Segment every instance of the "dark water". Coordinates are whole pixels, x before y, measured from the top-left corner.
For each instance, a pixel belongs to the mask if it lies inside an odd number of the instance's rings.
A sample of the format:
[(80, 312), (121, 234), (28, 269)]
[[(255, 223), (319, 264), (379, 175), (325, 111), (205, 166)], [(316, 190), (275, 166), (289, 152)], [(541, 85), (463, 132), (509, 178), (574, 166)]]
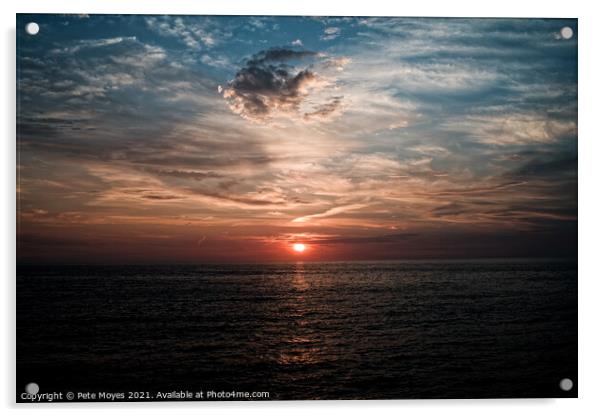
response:
[[(17, 267), (17, 391), (33, 380), (40, 385), (41, 391), (136, 391), (205, 390), (268, 391), (271, 399), (319, 399), (549, 397), (577, 396), (577, 272), (575, 263), (501, 262), (406, 263), (342, 263), (214, 266)], [(576, 383), (569, 394), (559, 390), (559, 380), (568, 377)]]

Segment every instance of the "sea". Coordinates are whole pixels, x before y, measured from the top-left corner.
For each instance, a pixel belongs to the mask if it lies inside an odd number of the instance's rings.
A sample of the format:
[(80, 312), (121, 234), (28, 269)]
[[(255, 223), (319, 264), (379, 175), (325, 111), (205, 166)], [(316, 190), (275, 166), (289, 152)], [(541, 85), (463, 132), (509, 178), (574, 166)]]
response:
[[(16, 394), (20, 403), (27, 384), (36, 383), (40, 393), (116, 393), (121, 395), (100, 401), (152, 401), (181, 399), (181, 392), (197, 393), (193, 400), (290, 400), (577, 397), (577, 265), (575, 260), (504, 260), (371, 262), (140, 266), (17, 266), (16, 336)], [(560, 389), (560, 380), (570, 378), (574, 385), (570, 391)], [(171, 392), (171, 399), (160, 395)]]

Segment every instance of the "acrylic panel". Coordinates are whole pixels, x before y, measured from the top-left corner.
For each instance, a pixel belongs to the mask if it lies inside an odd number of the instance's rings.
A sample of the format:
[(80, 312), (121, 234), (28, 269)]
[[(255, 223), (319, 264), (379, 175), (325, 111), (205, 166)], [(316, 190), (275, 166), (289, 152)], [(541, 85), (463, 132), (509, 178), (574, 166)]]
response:
[(17, 402), (494, 398), (577, 397), (577, 19), (568, 19), (18, 14), (17, 19), (17, 295), (16, 398)]

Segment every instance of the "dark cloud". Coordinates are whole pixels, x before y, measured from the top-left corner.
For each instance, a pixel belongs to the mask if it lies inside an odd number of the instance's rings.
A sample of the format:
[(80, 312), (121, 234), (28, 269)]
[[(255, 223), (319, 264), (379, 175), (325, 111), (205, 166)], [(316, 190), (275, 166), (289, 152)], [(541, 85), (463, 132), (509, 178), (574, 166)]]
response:
[(254, 55), (252, 58), (247, 61), (247, 67), (252, 66), (262, 66), (271, 63), (282, 63), (289, 60), (300, 59), (317, 55), (316, 52), (304, 50), (300, 51), (286, 48), (272, 48)]
[(398, 233), (396, 234), (392, 234), (377, 236), (355, 237), (341, 237), (333, 238), (317, 239), (313, 242), (320, 244), (357, 244), (380, 243), (396, 243), (408, 241), (418, 237), (419, 233)]
[(341, 101), (342, 97), (334, 97), (331, 102), (319, 106), (314, 110), (310, 112), (306, 112), (304, 115), (305, 119), (316, 117), (322, 118), (326, 118), (330, 116), (339, 110), (341, 106)]
[(245, 205), (258, 207), (259, 206), (263, 206), (282, 205), (286, 203), (286, 201), (282, 199), (273, 200), (265, 199), (260, 199), (236, 195), (229, 195), (211, 190), (201, 189), (189, 189), (189, 191), (197, 195), (216, 199)]
[(148, 194), (150, 195), (146, 195), (142, 196), (142, 198), (150, 200), (171, 200), (178, 199), (179, 197), (175, 195), (164, 195)]
[[(320, 56), (316, 52), (283, 48), (273, 48), (254, 55), (246, 63), (244, 67), (237, 72), (234, 78), (223, 91), (223, 95), (233, 111), (248, 119), (256, 121), (263, 121), (275, 114), (279, 114), (287, 116), (295, 116), (300, 114), (300, 108), (312, 89), (319, 89), (329, 83), (318, 74), (313, 61)], [(341, 97), (336, 97), (331, 102), (318, 106), (315, 111), (304, 113), (306, 119), (316, 116), (323, 117), (334, 112), (340, 105)], [(292, 62), (298, 65), (293, 67)]]
[(551, 177), (558, 179), (562, 178), (562, 176), (571, 175), (577, 176), (577, 157), (568, 156), (549, 160), (543, 160), (540, 158), (534, 158), (526, 163), (518, 169), (510, 173), (509, 176), (520, 178), (532, 179), (541, 178), (545, 179)]
[(190, 179), (198, 181), (204, 180), (206, 179), (223, 178), (223, 176), (217, 173), (210, 171), (206, 172), (196, 171), (174, 170), (160, 170), (149, 168), (145, 170), (160, 176), (171, 177), (185, 179)]
[(461, 198), (464, 196), (486, 196), (499, 193), (500, 192), (524, 185), (525, 183), (521, 181), (515, 181), (511, 182), (506, 182), (489, 186), (482, 186), (458, 188), (443, 189), (443, 190), (433, 192), (423, 195), (428, 195), (440, 197), (448, 197)]

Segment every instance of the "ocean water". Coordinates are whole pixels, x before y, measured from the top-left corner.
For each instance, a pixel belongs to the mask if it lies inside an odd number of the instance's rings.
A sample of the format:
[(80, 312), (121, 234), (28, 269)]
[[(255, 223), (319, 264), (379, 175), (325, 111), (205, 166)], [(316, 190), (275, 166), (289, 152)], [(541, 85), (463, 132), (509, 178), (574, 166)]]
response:
[[(443, 262), (307, 263), (257, 265), (17, 267), (17, 395), (28, 382), (37, 382), (42, 392), (59, 391), (121, 392), (189, 390), (269, 392), (269, 399), (352, 399), (574, 397), (577, 393), (577, 268), (575, 262), (505, 261)], [(561, 378), (571, 378), (576, 386), (568, 393), (559, 389)]]

